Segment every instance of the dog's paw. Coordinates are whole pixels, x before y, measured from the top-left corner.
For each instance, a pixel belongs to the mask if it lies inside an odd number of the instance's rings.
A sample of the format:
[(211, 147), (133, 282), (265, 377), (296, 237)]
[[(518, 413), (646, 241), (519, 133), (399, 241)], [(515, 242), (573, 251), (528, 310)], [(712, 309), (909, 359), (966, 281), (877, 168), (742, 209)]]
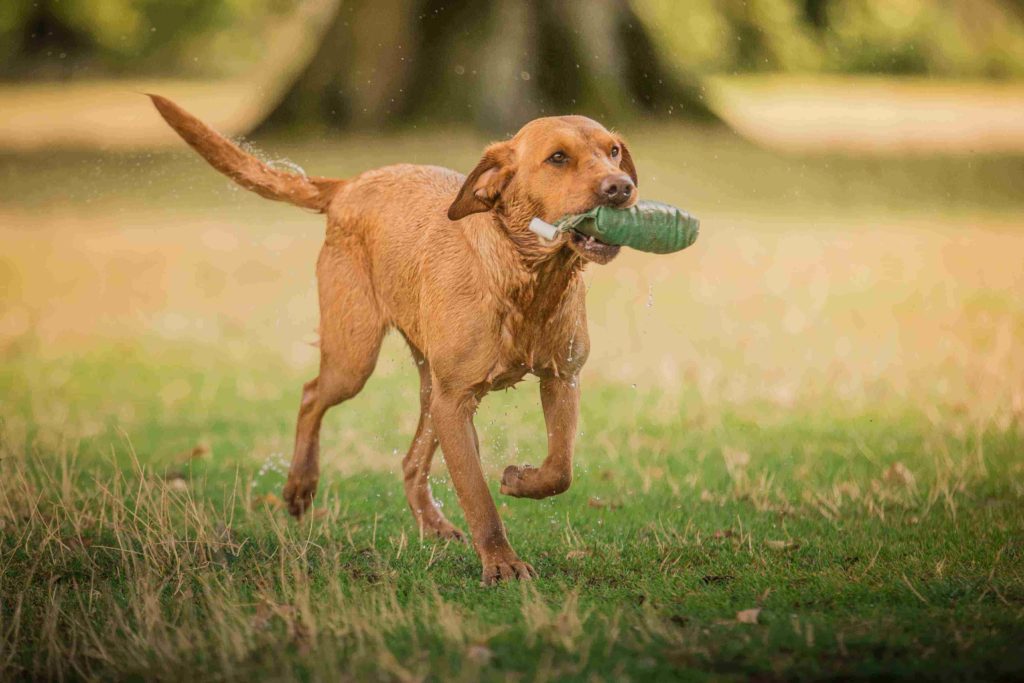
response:
[(501, 482), (500, 492), (505, 495), (538, 499), (560, 494), (567, 490), (571, 484), (571, 473), (560, 473), (553, 475), (547, 470), (526, 465), (521, 466), (511, 465), (504, 470)]
[(466, 544), (467, 540), (466, 534), (442, 517), (430, 519), (425, 516), (419, 519), (419, 525), (421, 530), (424, 535), (431, 535), (446, 541), (453, 541)]
[(289, 478), (283, 490), (283, 497), (287, 505), (289, 513), (299, 519), (312, 505), (313, 499), (316, 493), (318, 481), (317, 479), (307, 480), (301, 480)]
[(447, 528), (435, 530), (435, 534), (442, 539), (458, 542), (464, 544), (468, 544), (468, 539), (464, 532), (452, 525), (448, 523)]
[(491, 586), (503, 581), (514, 580), (530, 580), (538, 576), (537, 571), (529, 564), (520, 560), (514, 553), (510, 558), (506, 558), (484, 561), (481, 586)]

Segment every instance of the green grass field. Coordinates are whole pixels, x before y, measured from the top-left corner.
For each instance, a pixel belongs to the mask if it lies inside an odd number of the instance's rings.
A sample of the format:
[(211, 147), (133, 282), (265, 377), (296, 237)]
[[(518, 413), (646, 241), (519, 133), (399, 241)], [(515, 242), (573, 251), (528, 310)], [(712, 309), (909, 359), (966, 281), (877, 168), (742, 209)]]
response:
[[(415, 428), (417, 394), (412, 363), (393, 337), (363, 394), (328, 414), (323, 433), (324, 474), (315, 512), (297, 524), (280, 507), (300, 383), (315, 374), (315, 350), (305, 343), (317, 322), (311, 270), (322, 231), (318, 218), (241, 193), (189, 155), (71, 153), (0, 157), (0, 518), (0, 679), (573, 680), (904, 678), (1018, 680), (1024, 675), (1024, 201), (1024, 161), (1016, 157), (924, 157), (885, 161), (832, 156), (786, 157), (758, 150), (720, 131), (652, 127), (631, 132), (644, 195), (680, 204), (704, 218), (698, 245), (672, 258), (631, 254), (587, 273), (593, 354), (586, 369), (575, 483), (567, 494), (541, 502), (497, 497), (497, 475), (507, 463), (540, 462), (545, 440), (535, 382), (486, 399), (477, 417), (485, 465), (514, 546), (542, 575), (532, 583), (483, 588), (472, 549), (418, 537), (402, 493), (399, 462)], [(400, 159), (469, 167), (483, 141), (434, 133), (381, 139), (349, 138), (318, 144), (265, 143), (317, 173), (341, 175)], [(433, 489), (456, 524), (463, 519), (439, 457)]]

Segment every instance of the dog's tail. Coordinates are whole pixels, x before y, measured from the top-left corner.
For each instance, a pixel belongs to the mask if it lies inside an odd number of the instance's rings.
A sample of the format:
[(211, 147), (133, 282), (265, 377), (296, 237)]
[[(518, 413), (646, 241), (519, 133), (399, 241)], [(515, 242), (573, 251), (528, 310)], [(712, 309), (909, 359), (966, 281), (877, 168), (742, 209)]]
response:
[(158, 95), (149, 94), (151, 100), (165, 121), (195, 150), (216, 169), (243, 187), (269, 199), (289, 202), (298, 206), (324, 212), (336, 188), (345, 181), (340, 180), (307, 176), (276, 170), (249, 154), (171, 101)]

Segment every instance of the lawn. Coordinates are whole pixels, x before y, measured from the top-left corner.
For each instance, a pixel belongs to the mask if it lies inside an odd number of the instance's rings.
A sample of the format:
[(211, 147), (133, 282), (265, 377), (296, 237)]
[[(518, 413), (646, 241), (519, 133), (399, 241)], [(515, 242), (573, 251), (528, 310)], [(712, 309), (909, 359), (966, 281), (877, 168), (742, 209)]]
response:
[[(418, 537), (402, 493), (399, 462), (415, 428), (417, 391), (412, 363), (396, 338), (389, 339), (376, 374), (359, 397), (328, 414), (323, 433), (324, 474), (314, 513), (298, 524), (281, 509), (280, 495), (301, 383), (315, 374), (313, 264), (322, 229), (318, 218), (236, 191), (188, 154), (41, 153), (0, 156), (0, 517), (0, 679), (534, 680), (892, 678), (1019, 680), (1024, 674), (1024, 342), (1023, 160), (1017, 156), (913, 157), (884, 161), (842, 156), (782, 156), (754, 148), (720, 131), (648, 126), (630, 132), (644, 195), (680, 204), (703, 217), (703, 234), (694, 248), (670, 258), (625, 253), (615, 264), (587, 270), (593, 353), (583, 376), (582, 421), (573, 489), (545, 502), (499, 497), (496, 480), (505, 464), (540, 461), (545, 439), (535, 381), (486, 399), (477, 417), (485, 466), (514, 547), (541, 572), (534, 582), (483, 588), (472, 549)], [(376, 138), (354, 137), (310, 143), (262, 142), (271, 159), (286, 155), (314, 173), (343, 175), (399, 159), (469, 168), (484, 141), (441, 131)], [(454, 522), (463, 519), (439, 457), (433, 487)]]

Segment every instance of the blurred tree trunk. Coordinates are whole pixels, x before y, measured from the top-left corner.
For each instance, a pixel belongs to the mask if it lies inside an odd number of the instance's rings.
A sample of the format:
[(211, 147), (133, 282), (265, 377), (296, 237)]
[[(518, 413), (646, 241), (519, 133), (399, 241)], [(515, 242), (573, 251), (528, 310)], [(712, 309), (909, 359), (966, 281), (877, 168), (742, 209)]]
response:
[(89, 62), (94, 56), (96, 47), (90, 35), (67, 21), (51, 0), (41, 0), (21, 7), (12, 7), (13, 20), (9, 17), (1, 17), (13, 25), (8, 27), (7, 35), (0, 35), (0, 39), (4, 44), (0, 48), (0, 77), (12, 78), (67, 79), (75, 68)]
[(423, 121), (468, 123), (485, 129), (508, 132), (534, 116), (579, 112), (608, 121), (644, 112), (708, 120), (714, 119), (699, 86), (671, 70), (627, 0), (343, 0), (313, 59), (262, 123), (259, 129), (388, 126)]

